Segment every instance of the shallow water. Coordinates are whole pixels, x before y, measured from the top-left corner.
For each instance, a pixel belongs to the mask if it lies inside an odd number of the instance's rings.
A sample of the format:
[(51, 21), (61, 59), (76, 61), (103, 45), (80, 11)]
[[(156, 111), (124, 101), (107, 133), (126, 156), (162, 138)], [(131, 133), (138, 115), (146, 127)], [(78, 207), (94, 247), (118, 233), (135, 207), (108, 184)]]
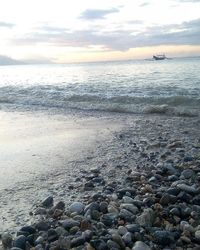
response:
[[(28, 112), (6, 112), (0, 111), (0, 191), (15, 186), (17, 182), (21, 182), (44, 176), (51, 172), (56, 172), (63, 168), (67, 169), (69, 162), (77, 160), (81, 161), (86, 157), (89, 151), (95, 147), (95, 143), (104, 137), (104, 133), (106, 133), (109, 122), (107, 120), (101, 119), (89, 117), (88, 118), (77, 115), (75, 119), (72, 115), (49, 115), (43, 112), (32, 113)], [(117, 127), (117, 125), (112, 125), (113, 127)], [(98, 134), (100, 130), (102, 134)]]
[(198, 115), (200, 106), (200, 58), (177, 59), (160, 61), (146, 61), (148, 60), (115, 62), (59, 65), (34, 65), (12, 66), (4, 66), (0, 67), (0, 109), (13, 109), (11, 110), (26, 109), (31, 110), (56, 108), (65, 110), (70, 108), (88, 110), (98, 110), (137, 113), (159, 113), (163, 114), (189, 116)]

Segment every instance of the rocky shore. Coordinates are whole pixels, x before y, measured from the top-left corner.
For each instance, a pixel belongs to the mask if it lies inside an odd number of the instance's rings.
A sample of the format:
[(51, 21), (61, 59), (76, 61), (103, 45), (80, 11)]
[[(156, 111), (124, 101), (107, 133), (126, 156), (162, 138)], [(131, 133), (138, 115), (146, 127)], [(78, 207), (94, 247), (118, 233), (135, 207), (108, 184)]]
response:
[(199, 120), (191, 118), (152, 118), (134, 120), (132, 125), (128, 119), (129, 127), (115, 133), (113, 140), (106, 148), (106, 153), (96, 156), (100, 161), (95, 161), (96, 165), (85, 169), (81, 168), (77, 176), (66, 189), (66, 194), (77, 191), (79, 195), (71, 203), (65, 202), (65, 198), (49, 196), (38, 203), (30, 214), (35, 219), (33, 223), (22, 226), (14, 236), (8, 232), (4, 232), (1, 236), (3, 249), (22, 250), (52, 250), (83, 249), (91, 250), (122, 249), (145, 250), (156, 249), (181, 249), (200, 249), (200, 151)]

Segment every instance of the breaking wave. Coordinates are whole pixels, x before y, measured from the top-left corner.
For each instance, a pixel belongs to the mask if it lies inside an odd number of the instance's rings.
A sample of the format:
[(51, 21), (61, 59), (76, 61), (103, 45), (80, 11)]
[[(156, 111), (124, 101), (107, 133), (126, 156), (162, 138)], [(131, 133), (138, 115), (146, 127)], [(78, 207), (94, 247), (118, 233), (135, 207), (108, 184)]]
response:
[(123, 95), (103, 96), (99, 93), (95, 94), (82, 94), (70, 93), (67, 88), (52, 86), (34, 86), (26, 88), (22, 88), (13, 86), (0, 87), (0, 106), (6, 105), (14, 107), (16, 109), (24, 107), (30, 109), (38, 108), (47, 109), (51, 108), (88, 110), (105, 111), (113, 112), (132, 113), (161, 114), (183, 116), (195, 116), (199, 115), (200, 102), (200, 98), (196, 97), (176, 95), (177, 96), (139, 96)]

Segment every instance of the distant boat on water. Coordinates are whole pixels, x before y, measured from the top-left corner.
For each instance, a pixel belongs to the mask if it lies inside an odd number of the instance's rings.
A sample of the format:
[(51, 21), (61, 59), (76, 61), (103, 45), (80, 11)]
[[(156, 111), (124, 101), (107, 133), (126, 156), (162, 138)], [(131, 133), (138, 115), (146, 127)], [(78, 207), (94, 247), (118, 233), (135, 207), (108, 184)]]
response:
[(158, 55), (153, 55), (153, 59), (156, 60), (163, 60), (168, 58), (164, 55), (166, 54), (160, 54)]

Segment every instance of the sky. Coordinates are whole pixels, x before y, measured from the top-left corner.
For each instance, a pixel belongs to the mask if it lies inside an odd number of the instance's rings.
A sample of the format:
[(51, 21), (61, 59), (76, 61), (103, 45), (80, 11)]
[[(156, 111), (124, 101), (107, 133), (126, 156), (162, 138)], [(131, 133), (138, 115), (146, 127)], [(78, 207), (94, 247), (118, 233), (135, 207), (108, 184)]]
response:
[(20, 61), (32, 63), (46, 63), (50, 62), (57, 63), (120, 60), (148, 58), (154, 54), (163, 53), (170, 57), (179, 56), (191, 56), (200, 55), (200, 0), (94, 0), (0, 0), (0, 62), (14, 64)]

